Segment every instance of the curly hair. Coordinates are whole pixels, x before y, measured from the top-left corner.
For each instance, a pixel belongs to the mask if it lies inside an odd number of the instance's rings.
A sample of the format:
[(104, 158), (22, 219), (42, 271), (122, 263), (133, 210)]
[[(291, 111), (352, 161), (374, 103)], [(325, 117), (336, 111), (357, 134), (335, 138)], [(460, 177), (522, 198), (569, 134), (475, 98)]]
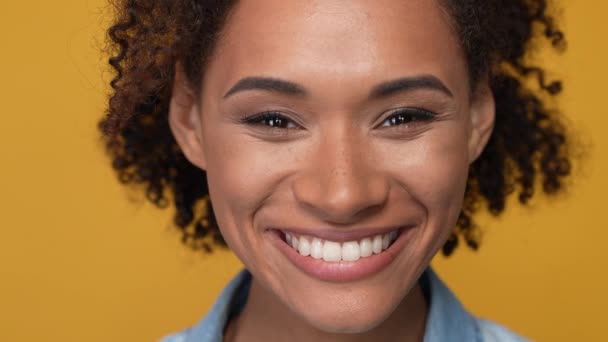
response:
[[(214, 246), (227, 246), (218, 229), (209, 197), (205, 172), (191, 164), (182, 153), (169, 128), (168, 111), (176, 63), (182, 60), (187, 77), (195, 89), (199, 90), (202, 72), (217, 40), (218, 34), (236, 0), (116, 0), (114, 21), (108, 31), (111, 56), (109, 63), (115, 72), (106, 115), (99, 124), (112, 165), (122, 183), (143, 185), (148, 199), (159, 207), (167, 207), (171, 201), (176, 209), (174, 221), (182, 232), (182, 241), (190, 247), (211, 252)], [(541, 184), (544, 194), (555, 194), (564, 188), (564, 178), (570, 174), (572, 161), (568, 153), (567, 136), (558, 111), (548, 109), (548, 102), (560, 94), (563, 85), (558, 81), (546, 82), (544, 69), (529, 62), (529, 54), (544, 38), (559, 52), (565, 48), (564, 34), (556, 27), (545, 0), (439, 0), (451, 16), (469, 66), (469, 77), (473, 85), (487, 75), (495, 99), (496, 121), (493, 133), (484, 151), (470, 167), (463, 207), (454, 230), (442, 249), (443, 255), (451, 255), (461, 239), (474, 250), (479, 246), (479, 230), (472, 217), (483, 203), (492, 215), (500, 215), (504, 210), (507, 197), (517, 190), (519, 203), (526, 204), (533, 196), (535, 188)]]

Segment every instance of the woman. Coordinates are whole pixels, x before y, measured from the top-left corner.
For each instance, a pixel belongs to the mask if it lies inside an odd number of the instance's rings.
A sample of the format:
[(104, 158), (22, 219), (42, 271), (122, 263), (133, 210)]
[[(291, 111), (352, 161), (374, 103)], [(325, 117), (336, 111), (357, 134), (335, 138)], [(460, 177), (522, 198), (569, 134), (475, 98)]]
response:
[[(468, 314), (428, 266), (439, 249), (449, 256), (461, 238), (474, 249), (478, 243), (472, 215), (483, 201), (494, 215), (503, 212), (506, 196), (518, 188), (520, 202), (526, 203), (532, 196), (537, 176), (541, 176), (544, 193), (557, 193), (570, 170), (564, 131), (557, 117), (545, 108), (543, 94), (557, 95), (560, 83), (544, 84), (543, 70), (528, 64), (524, 59), (537, 33), (559, 47), (564, 40), (547, 13), (545, 1), (453, 0), (302, 1), (259, 0), (225, 1), (124, 1), (117, 2), (117, 20), (109, 32), (117, 53), (109, 62), (117, 70), (107, 116), (101, 124), (114, 165), (123, 183), (145, 183), (148, 197), (161, 207), (174, 202), (177, 222), (188, 245), (211, 251), (211, 238), (218, 246), (227, 244), (247, 267), (226, 288), (207, 317), (193, 328), (168, 337), (165, 341), (445, 341), (522, 340), (507, 329)], [(532, 91), (527, 78), (538, 80), (540, 89)], [(208, 194), (205, 212), (195, 210)]]

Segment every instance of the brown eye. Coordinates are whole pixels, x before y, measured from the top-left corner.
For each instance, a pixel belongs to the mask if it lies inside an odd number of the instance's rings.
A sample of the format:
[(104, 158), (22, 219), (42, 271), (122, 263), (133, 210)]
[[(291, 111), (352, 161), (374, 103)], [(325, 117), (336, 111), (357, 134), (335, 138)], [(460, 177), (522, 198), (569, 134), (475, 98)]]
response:
[(392, 115), (385, 120), (379, 127), (387, 127), (404, 125), (413, 124), (432, 121), (435, 117), (434, 113), (425, 110), (419, 109), (401, 109), (403, 110), (398, 110)]
[(242, 120), (247, 124), (254, 125), (258, 125), (265, 126), (270, 129), (296, 129), (299, 127), (293, 121), (282, 115), (277, 112), (264, 112)]

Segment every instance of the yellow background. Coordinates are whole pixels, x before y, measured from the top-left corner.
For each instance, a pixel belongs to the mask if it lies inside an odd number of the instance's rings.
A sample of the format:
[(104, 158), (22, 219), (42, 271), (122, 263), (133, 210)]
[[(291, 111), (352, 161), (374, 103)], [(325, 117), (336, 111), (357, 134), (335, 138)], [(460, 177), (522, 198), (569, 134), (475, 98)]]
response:
[[(104, 0), (62, 0), (54, 1), (3, 1), (0, 5), (0, 128), (0, 213), (0, 341), (154, 341), (165, 334), (185, 327), (201, 319), (221, 288), (241, 266), (229, 252), (206, 257), (185, 250), (171, 226), (171, 212), (158, 210), (143, 201), (139, 192), (126, 190), (117, 183), (97, 137), (96, 123), (104, 111), (109, 73), (99, 49), (103, 46)], [(562, 101), (571, 126), (588, 152), (583, 166), (576, 169), (576, 179), (568, 194), (556, 200), (535, 200), (530, 210), (512, 207), (502, 219), (482, 218), (486, 233), (480, 252), (474, 253), (460, 249), (452, 259), (435, 258), (436, 270), (474, 313), (494, 319), (538, 341), (605, 341), (608, 322), (608, 225), (606, 203), (608, 164), (604, 151), (608, 148), (607, 76), (608, 48), (607, 3), (598, 1), (567, 1), (563, 24), (569, 40), (569, 51), (561, 57), (543, 53), (556, 75), (565, 79), (566, 91)]]

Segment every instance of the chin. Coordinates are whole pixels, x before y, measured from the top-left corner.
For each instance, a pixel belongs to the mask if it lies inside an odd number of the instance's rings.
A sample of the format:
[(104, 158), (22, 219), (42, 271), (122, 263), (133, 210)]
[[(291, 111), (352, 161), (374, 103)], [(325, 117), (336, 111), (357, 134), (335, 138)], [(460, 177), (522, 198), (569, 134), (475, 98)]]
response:
[[(380, 306), (376, 303), (362, 303), (362, 299), (343, 300), (325, 301), (325, 305), (317, 306), (307, 306), (300, 314), (310, 325), (316, 329), (326, 333), (343, 334), (353, 334), (364, 333), (374, 329), (383, 323), (395, 310), (395, 306), (386, 304)], [(369, 296), (366, 301), (370, 301)]]
[(314, 317), (309, 323), (315, 328), (326, 333), (341, 334), (358, 334), (367, 332), (374, 329), (384, 322), (387, 315), (372, 315), (366, 314), (364, 315), (360, 314), (356, 315), (348, 314), (350, 315), (345, 315), (329, 317)]

